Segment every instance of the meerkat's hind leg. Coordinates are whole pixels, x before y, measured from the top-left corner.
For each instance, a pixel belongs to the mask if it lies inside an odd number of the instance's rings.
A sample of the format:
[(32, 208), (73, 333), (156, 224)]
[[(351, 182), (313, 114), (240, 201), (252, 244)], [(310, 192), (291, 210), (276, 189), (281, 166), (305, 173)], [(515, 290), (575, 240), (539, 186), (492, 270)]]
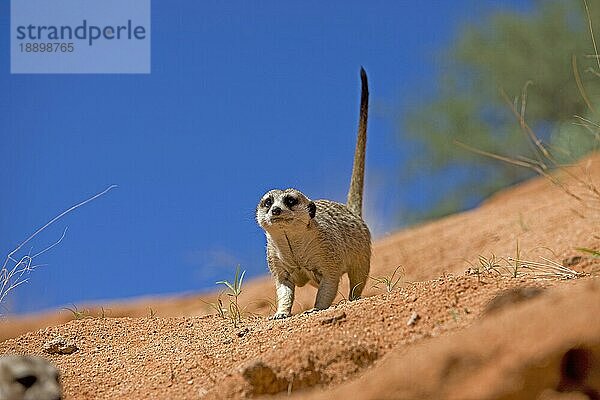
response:
[(349, 285), (349, 293), (348, 297), (351, 301), (354, 300), (360, 299), (363, 290), (365, 286), (368, 279), (368, 274), (369, 270), (368, 266), (354, 266), (348, 269)]
[(338, 290), (339, 281), (339, 277), (323, 277), (320, 282), (317, 292), (314, 310), (322, 310), (330, 307), (337, 294)]

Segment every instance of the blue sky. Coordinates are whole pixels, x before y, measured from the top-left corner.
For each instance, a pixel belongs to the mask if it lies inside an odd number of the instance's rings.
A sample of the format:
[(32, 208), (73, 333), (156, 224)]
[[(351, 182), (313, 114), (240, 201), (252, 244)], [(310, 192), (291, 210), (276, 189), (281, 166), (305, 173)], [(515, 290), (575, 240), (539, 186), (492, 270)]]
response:
[(250, 277), (265, 274), (264, 236), (254, 220), (254, 207), (264, 192), (275, 187), (296, 187), (311, 197), (344, 201), (349, 180), (358, 114), (360, 65), (364, 66), (370, 77), (371, 107), (367, 152), (366, 217), (374, 233), (380, 236), (403, 225), (400, 211), (428, 203), (435, 183), (402, 182), (399, 172), (408, 150), (397, 133), (398, 116), (435, 92), (435, 77), (441, 73), (436, 57), (452, 42), (461, 23), (479, 21), (494, 8), (520, 7), (529, 2), (468, 0), (416, 2), (412, 1), (339, 2), (159, 1), (152, 1), (152, 72), (148, 75), (11, 75), (9, 55), (9, 1), (0, 1), (0, 144), (2, 152), (0, 211), (0, 254), (6, 254), (29, 234), (69, 206), (115, 183), (120, 187), (71, 214), (38, 237), (32, 244), (35, 252), (54, 242), (68, 225), (68, 233), (60, 245), (35, 260), (44, 265), (31, 274), (29, 283), (15, 290), (6, 305), (10, 312), (23, 313), (67, 305), (152, 294), (180, 293), (213, 288), (216, 280), (231, 278), (238, 262)]

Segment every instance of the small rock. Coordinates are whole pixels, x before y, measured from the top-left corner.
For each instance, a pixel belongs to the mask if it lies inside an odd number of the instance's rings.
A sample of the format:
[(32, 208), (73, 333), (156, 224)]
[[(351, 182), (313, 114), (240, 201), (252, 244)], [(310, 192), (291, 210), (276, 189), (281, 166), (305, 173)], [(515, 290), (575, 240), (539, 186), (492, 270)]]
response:
[(345, 320), (346, 318), (346, 314), (345, 312), (341, 312), (331, 317), (327, 318), (321, 320), (321, 325), (334, 324), (339, 324)]
[(415, 324), (420, 318), (420, 317), (416, 311), (413, 311), (407, 322), (407, 326), (411, 326)]
[(60, 336), (45, 343), (43, 347), (43, 351), (49, 354), (71, 354), (78, 350), (78, 348), (75, 343), (69, 342), (64, 338)]
[(581, 256), (573, 256), (571, 257), (565, 258), (562, 263), (563, 266), (566, 267), (572, 267), (580, 263), (583, 259)]
[(245, 328), (237, 332), (237, 336), (241, 338), (242, 337), (246, 335), (246, 334), (250, 332), (249, 328), (247, 327), (245, 327)]

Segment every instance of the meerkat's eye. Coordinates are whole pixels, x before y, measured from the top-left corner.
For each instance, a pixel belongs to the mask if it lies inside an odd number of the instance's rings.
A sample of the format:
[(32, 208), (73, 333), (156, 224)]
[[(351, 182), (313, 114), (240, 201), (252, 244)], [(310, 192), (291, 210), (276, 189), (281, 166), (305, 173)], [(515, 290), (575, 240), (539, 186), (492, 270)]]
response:
[(294, 197), (290, 196), (286, 196), (283, 201), (285, 205), (289, 208), (291, 208), (296, 205), (298, 204), (298, 199)]
[(264, 200), (263, 199), (262, 206), (265, 208), (270, 208), (273, 203), (273, 201), (271, 197), (270, 197)]

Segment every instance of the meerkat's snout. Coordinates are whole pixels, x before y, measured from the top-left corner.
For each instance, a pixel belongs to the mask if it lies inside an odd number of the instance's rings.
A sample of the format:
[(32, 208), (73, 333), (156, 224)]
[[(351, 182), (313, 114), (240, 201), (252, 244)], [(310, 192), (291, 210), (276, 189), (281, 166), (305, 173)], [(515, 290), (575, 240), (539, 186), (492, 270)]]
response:
[(271, 214), (274, 216), (280, 216), (282, 211), (281, 208), (277, 206), (273, 206), (271, 210)]

